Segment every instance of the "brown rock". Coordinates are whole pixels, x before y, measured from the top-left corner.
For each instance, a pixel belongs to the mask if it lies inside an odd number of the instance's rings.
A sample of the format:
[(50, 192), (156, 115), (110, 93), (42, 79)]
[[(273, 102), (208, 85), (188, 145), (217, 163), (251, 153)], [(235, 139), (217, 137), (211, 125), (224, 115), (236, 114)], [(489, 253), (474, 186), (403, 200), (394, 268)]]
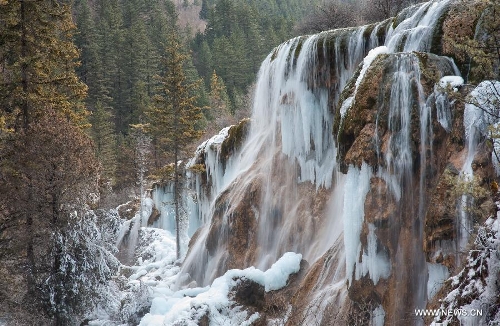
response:
[(246, 306), (250, 306), (258, 309), (262, 309), (265, 304), (265, 290), (263, 286), (256, 282), (245, 278), (239, 280), (238, 283), (232, 292), (232, 298), (239, 304)]
[(397, 209), (395, 200), (385, 181), (382, 179), (377, 177), (373, 177), (370, 182), (370, 189), (366, 197), (364, 209), (365, 213), (365, 222), (374, 224), (378, 228), (387, 228), (389, 223), (390, 217), (394, 215)]
[(148, 219), (148, 226), (152, 226), (154, 223), (154, 222), (158, 221), (161, 215), (160, 211), (154, 207)]
[(369, 302), (380, 303), (381, 300), (378, 294), (375, 290), (374, 282), (368, 277), (364, 277), (359, 280), (353, 281), (349, 289), (348, 294), (350, 299), (356, 302), (365, 302), (365, 301)]
[(377, 162), (377, 155), (375, 139), (376, 139), (376, 127), (374, 123), (369, 123), (362, 129), (359, 135), (355, 140), (350, 148), (347, 153), (345, 159), (346, 164), (349, 165), (351, 164), (360, 167), (364, 161), (371, 166), (375, 166)]
[(128, 220), (132, 219), (140, 208), (140, 202), (137, 198), (137, 200), (130, 201), (125, 204), (119, 206), (118, 209), (118, 213), (120, 217), (120, 218)]

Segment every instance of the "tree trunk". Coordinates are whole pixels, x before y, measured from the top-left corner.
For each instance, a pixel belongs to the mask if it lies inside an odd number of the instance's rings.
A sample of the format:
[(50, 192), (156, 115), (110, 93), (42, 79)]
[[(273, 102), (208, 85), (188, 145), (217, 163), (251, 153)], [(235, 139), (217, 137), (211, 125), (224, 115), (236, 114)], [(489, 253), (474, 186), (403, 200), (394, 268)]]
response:
[(178, 161), (178, 156), (179, 146), (176, 144), (174, 154), (174, 201), (175, 209), (176, 231), (176, 255), (177, 259), (181, 259), (180, 238), (180, 211), (179, 207), (180, 203), (179, 204), (180, 198), (179, 180)]

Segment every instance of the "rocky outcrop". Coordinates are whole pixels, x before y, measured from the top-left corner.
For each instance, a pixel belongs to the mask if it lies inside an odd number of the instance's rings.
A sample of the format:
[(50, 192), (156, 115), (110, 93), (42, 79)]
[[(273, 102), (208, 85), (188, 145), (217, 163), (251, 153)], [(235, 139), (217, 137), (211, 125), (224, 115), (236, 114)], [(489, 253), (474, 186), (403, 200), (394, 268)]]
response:
[[(436, 23), (429, 48), (437, 54), (416, 51), (379, 54), (373, 61), (356, 66), (371, 48), (383, 42), (389, 30), (402, 24), (404, 19), (418, 10), (415, 6), (394, 19), (360, 28), (331, 31), (319, 36), (306, 65), (313, 69), (293, 82), (306, 84), (307, 107), (314, 112), (309, 116), (301, 106), (300, 91), (287, 84), (274, 95), (276, 109), (300, 115), (299, 122), (280, 112), (278, 126), (256, 154), (256, 159), (217, 196), (206, 236), (201, 232), (194, 236), (201, 241), (217, 271), (212, 278), (231, 268), (243, 268), (254, 265), (268, 266), (279, 253), (289, 249), (303, 253), (312, 264), (294, 288), (289, 288), (291, 309), (286, 318), (286, 325), (316, 324), (320, 325), (367, 324), (375, 319), (388, 325), (398, 325), (418, 308), (425, 306), (428, 295), (426, 285), (430, 278), (428, 264), (440, 264), (452, 272), (462, 263), (463, 257), (456, 250), (463, 228), (457, 214), (460, 197), (454, 177), (460, 174), (468, 153), (463, 124), (464, 105), (457, 101), (446, 102), (450, 119), (445, 123), (438, 117), (440, 89), (436, 87), (442, 77), (456, 74), (454, 63), (442, 54), (455, 53), (448, 40), (470, 35), (473, 23), (463, 21), (464, 31), (455, 35), (453, 30), (461, 26), (460, 19), (477, 18), (476, 8), (462, 14), (473, 0), (456, 3), (450, 2)], [(483, 219), (494, 211), (487, 191), (494, 175), (491, 160), (491, 148), (481, 138), (472, 165), (482, 195), (475, 197), (476, 215)], [(328, 135), (317, 136), (306, 125), (310, 120), (333, 133), (337, 166), (332, 171), (332, 188), (314, 183), (320, 173), (329, 173), (317, 167), (331, 157), (316, 155)], [(281, 60), (291, 62), (281, 78), (298, 73), (294, 70), (311, 39), (304, 37), (286, 42), (291, 50), (284, 59), (277, 49), (270, 57), (270, 63)], [(262, 291), (253, 284), (244, 283), (239, 291), (251, 301), (236, 296), (239, 302), (252, 310), (261, 312), (269, 309)], [(241, 146), (239, 126), (218, 151), (223, 168), (235, 151), (229, 149)], [(332, 113), (330, 122), (316, 122), (320, 103), (326, 102)], [(348, 182), (366, 183), (366, 193), (346, 194)], [(288, 146), (295, 141), (296, 134), (304, 134), (307, 144), (297, 144), (299, 149), (290, 150)], [(359, 237), (350, 253), (345, 252), (345, 237)], [(346, 266), (346, 256), (355, 252), (354, 266)], [(463, 85), (455, 95), (465, 95), (471, 90)], [(369, 171), (362, 176), (345, 181), (362, 169)], [(294, 134), (289, 138), (281, 131), (294, 127)], [(304, 180), (302, 175), (310, 172), (314, 177)], [(205, 185), (210, 185), (210, 176), (206, 176)], [(355, 221), (360, 210), (361, 222)], [(265, 86), (271, 88), (271, 78)]]
[[(428, 53), (415, 53), (413, 54), (388, 54), (379, 55), (371, 65), (365, 76), (360, 83), (358, 88), (346, 88), (341, 97), (345, 99), (352, 97), (352, 105), (343, 118), (339, 109), (336, 113), (335, 121), (339, 121), (334, 130), (339, 143), (338, 160), (346, 165), (352, 165), (360, 166), (363, 161), (372, 166), (384, 166), (383, 156), (389, 148), (390, 131), (388, 131), (391, 92), (397, 70), (398, 64), (403, 56), (413, 56), (421, 71), (416, 71), (414, 76), (407, 76), (414, 79), (413, 90), (415, 102), (407, 104), (413, 106), (410, 112), (411, 120), (411, 139), (412, 157), (418, 157), (418, 144), (420, 136), (418, 102), (421, 95), (428, 97), (433, 91), (433, 87), (440, 77), (454, 74), (454, 68), (448, 59)], [(419, 94), (418, 83), (423, 87), (423, 94)], [(342, 107), (345, 102), (340, 102), (338, 107)]]
[(260, 193), (261, 185), (259, 180), (255, 180), (249, 184), (243, 193), (241, 200), (237, 200), (238, 206), (230, 207), (232, 192), (232, 187), (228, 188), (222, 195), (218, 197), (215, 205), (216, 209), (214, 212), (206, 242), (206, 248), (211, 255), (215, 255), (219, 247), (223, 246), (227, 248), (222, 259), (218, 267), (221, 275), (228, 269), (246, 267), (250, 266), (257, 247), (256, 241), (257, 211), (254, 206), (256, 201), (261, 195)]
[(471, 68), (471, 62), (468, 58), (462, 47), (465, 40), (469, 40), (475, 37), (477, 23), (480, 16), (486, 5), (486, 1), (470, 0), (462, 0), (455, 3), (450, 9), (443, 20), (442, 27), (442, 34), (436, 35), (436, 40), (439, 44), (439, 49), (443, 55), (453, 57), (463, 76), (471, 77), (473, 80), (480, 76), (469, 76)]

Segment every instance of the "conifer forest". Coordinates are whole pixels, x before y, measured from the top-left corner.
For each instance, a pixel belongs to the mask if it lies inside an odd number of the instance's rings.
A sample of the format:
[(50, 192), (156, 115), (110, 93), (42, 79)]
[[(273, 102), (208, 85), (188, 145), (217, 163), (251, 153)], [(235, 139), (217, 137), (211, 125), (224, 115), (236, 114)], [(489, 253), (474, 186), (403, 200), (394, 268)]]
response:
[(166, 326), (197, 325), (206, 326), (453, 325), (492, 326), (500, 324), (500, 1), (491, 0), (0, 0), (0, 326), (86, 326)]

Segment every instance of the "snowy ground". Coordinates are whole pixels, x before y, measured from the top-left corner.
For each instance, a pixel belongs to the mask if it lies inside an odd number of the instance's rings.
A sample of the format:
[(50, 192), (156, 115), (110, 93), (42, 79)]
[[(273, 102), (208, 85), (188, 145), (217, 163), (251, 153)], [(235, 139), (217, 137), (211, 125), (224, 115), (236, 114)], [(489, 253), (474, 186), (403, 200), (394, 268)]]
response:
[[(134, 219), (124, 222), (123, 227), (130, 233), (138, 231), (135, 252), (135, 264), (131, 266), (122, 265), (120, 274), (112, 280), (104, 304), (95, 310), (88, 325), (97, 326), (124, 325), (158, 326), (171, 325), (198, 325), (201, 318), (209, 319), (211, 325), (249, 325), (260, 317), (258, 313), (250, 314), (232, 300), (231, 291), (243, 279), (251, 280), (263, 286), (266, 292), (279, 289), (286, 285), (289, 275), (299, 271), (302, 255), (294, 253), (286, 253), (268, 270), (264, 272), (253, 267), (242, 270), (235, 269), (214, 280), (211, 286), (197, 287), (194, 283), (181, 286), (180, 262), (176, 258), (176, 244), (175, 237), (171, 232), (161, 229), (145, 227), (135, 230), (133, 223), (138, 220), (139, 212)], [(127, 231), (122, 231), (118, 237), (122, 239)], [(147, 201), (148, 207), (151, 202)]]

